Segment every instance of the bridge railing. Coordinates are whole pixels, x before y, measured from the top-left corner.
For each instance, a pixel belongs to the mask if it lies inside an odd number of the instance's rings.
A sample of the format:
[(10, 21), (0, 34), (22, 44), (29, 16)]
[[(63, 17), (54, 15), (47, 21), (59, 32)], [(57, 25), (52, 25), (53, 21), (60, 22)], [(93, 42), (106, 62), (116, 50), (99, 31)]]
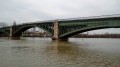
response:
[(107, 15), (95, 16), (83, 17), (73, 18), (63, 19), (59, 19), (59, 21), (64, 21), (77, 20), (82, 20), (89, 19), (93, 19), (106, 18), (119, 17), (120, 17), (120, 14), (114, 14), (112, 15)]
[[(114, 14), (112, 15), (107, 15), (95, 16), (83, 17), (74, 18), (62, 19), (56, 19), (59, 21), (65, 21), (78, 20), (82, 20), (89, 19), (93, 19), (106, 18), (119, 17), (120, 17), (120, 14)], [(24, 25), (30, 24), (34, 23), (33, 24), (37, 23), (41, 23), (54, 22), (56, 20), (48, 20), (44, 21), (40, 21), (30, 22), (25, 23), (17, 24), (17, 26), (25, 24)], [(9, 25), (5, 27), (10, 27), (14, 25)], [(1, 28), (1, 27), (0, 26), (0, 28)]]

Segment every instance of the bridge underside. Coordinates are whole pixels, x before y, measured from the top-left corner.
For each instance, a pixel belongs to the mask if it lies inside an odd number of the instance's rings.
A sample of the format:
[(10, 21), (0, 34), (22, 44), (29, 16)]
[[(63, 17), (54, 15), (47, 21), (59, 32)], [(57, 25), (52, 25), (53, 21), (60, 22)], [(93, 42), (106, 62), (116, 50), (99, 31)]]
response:
[(59, 21), (62, 23), (59, 23), (59, 27), (60, 25), (59, 30), (60, 30), (59, 35), (60, 35), (59, 38), (62, 39), (68, 38), (79, 33), (83, 33), (83, 32), (95, 30), (109, 28), (120, 28), (120, 18), (104, 18), (100, 19), (91, 19), (85, 20), (87, 19), (83, 20), (79, 20), (65, 21)]
[(120, 26), (117, 26), (113, 27), (100, 27), (92, 28), (80, 29), (73, 32), (68, 33), (61, 36), (60, 39), (63, 39), (68, 38), (77, 34), (89, 31), (102, 29), (113, 28), (120, 28)]

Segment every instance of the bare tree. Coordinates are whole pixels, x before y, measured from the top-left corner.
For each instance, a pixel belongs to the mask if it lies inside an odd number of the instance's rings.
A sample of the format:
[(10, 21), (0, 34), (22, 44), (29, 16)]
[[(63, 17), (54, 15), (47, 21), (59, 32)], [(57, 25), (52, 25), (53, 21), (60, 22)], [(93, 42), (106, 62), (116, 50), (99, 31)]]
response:
[(4, 27), (8, 25), (4, 22), (0, 22), (0, 27)]

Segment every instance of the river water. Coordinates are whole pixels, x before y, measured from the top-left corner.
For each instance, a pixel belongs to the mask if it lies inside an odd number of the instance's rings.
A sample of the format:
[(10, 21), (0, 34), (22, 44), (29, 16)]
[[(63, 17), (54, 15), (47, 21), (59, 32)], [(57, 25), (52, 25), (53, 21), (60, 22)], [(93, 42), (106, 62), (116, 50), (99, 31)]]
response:
[(5, 38), (0, 38), (0, 67), (120, 67), (120, 39), (112, 39), (94, 38), (70, 38), (69, 41), (53, 41), (49, 38), (24, 38), (21, 40), (12, 40)]

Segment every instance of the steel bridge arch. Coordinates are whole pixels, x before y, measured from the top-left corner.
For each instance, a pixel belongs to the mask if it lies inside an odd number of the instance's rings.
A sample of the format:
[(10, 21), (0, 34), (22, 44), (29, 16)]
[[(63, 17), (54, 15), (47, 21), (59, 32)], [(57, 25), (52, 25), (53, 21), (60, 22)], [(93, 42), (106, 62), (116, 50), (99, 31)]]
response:
[(52, 34), (52, 32), (50, 28), (49, 31), (47, 27), (46, 30), (43, 26), (35, 25), (26, 25), (28, 26), (23, 26), (16, 30), (13, 34), (13, 36), (17, 37), (20, 36), (21, 36), (22, 32), (23, 32), (31, 28), (37, 27), (49, 33), (50, 34)]
[(85, 32), (95, 30), (101, 29), (112, 28), (120, 28), (120, 26), (111, 26), (103, 25), (105, 26), (100, 26), (92, 27), (88, 27), (80, 29), (77, 29), (73, 31), (68, 32), (59, 36), (61, 37), (59, 38), (63, 39), (68, 38), (74, 35)]
[(7, 34), (5, 35), (9, 36), (9, 30), (7, 29), (8, 30), (1, 28), (0, 27), (1, 31), (0, 29), (0, 35), (3, 34)]
[(8, 36), (9, 36), (9, 33), (5, 31), (0, 31), (0, 35), (5, 34)]

